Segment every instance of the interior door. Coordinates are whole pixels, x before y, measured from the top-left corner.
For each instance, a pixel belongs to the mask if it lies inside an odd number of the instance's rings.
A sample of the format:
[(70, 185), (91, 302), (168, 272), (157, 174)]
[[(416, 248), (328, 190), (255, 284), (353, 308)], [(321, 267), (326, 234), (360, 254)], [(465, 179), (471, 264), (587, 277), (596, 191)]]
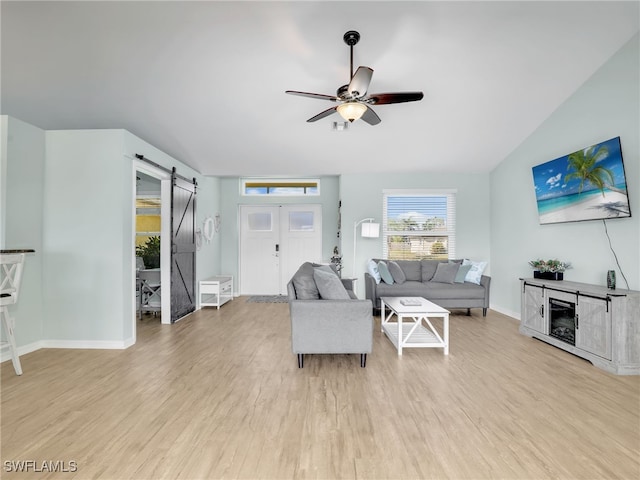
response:
[(195, 264), (196, 246), (195, 223), (196, 189), (195, 181), (191, 183), (176, 176), (174, 168), (172, 178), (171, 214), (171, 324), (195, 310)]
[(240, 206), (240, 293), (244, 295), (282, 295), (286, 293), (286, 284), (303, 262), (307, 261), (320, 262), (322, 258), (322, 213), (320, 205), (261, 205), (257, 206)]

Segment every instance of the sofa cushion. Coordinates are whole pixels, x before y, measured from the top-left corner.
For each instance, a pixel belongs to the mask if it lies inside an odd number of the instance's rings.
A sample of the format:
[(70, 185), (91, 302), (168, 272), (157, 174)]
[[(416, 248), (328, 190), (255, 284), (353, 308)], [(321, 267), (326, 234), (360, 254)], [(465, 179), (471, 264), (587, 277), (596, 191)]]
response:
[(393, 261), (389, 261), (387, 264), (389, 270), (392, 276), (395, 283), (401, 284), (406, 281), (406, 277), (402, 269), (397, 262)]
[(437, 266), (436, 271), (431, 281), (432, 282), (453, 284), (457, 273), (461, 265), (457, 263), (439, 263)]
[(396, 262), (400, 267), (405, 275), (407, 281), (422, 281), (421, 264), (419, 261), (413, 260), (397, 260)]
[(422, 294), (420, 295), (437, 304), (439, 300), (454, 300), (477, 299), (484, 299), (485, 295), (485, 291), (484, 287), (473, 283), (466, 282), (462, 284), (456, 283), (452, 285), (443, 283), (433, 282), (427, 282), (429, 283), (423, 284), (425, 287)]
[(438, 264), (443, 262), (436, 260), (422, 259), (420, 262), (421, 268), (421, 278), (422, 282), (426, 282), (430, 281), (433, 277), (436, 271)]
[(367, 270), (369, 274), (373, 277), (377, 285), (381, 282), (381, 277), (379, 271), (377, 262), (372, 259), (368, 261), (367, 266)]
[(299, 268), (292, 278), (292, 282), (295, 289), (297, 299), (302, 300), (316, 300), (320, 298), (319, 292), (314, 279), (314, 265), (309, 262), (304, 262)]
[(480, 285), (482, 275), (487, 265), (487, 262), (475, 262), (464, 258), (463, 265), (470, 265), (471, 267), (465, 278), (465, 281), (473, 283)]
[(454, 283), (463, 283), (465, 282), (465, 278), (467, 274), (471, 268), (471, 265), (460, 265), (460, 267), (458, 271), (454, 280)]
[(329, 300), (349, 300), (350, 297), (342, 282), (339, 277), (332, 272), (328, 272), (325, 270), (319, 268), (315, 268), (313, 272), (313, 279), (314, 279), (321, 298)]
[(393, 276), (391, 274), (387, 265), (384, 261), (379, 261), (377, 265), (381, 280), (388, 284), (393, 284), (394, 282)]
[(417, 281), (408, 280), (401, 284), (397, 284), (389, 285), (383, 282), (377, 286), (376, 291), (378, 297), (391, 296), (391, 297), (412, 296), (424, 297), (427, 290), (424, 283)]

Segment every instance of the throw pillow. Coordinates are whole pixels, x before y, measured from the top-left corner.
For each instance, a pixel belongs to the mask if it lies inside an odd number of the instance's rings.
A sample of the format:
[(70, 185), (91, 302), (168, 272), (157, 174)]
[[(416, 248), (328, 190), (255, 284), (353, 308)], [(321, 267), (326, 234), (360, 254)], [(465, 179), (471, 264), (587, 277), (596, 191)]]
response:
[(432, 282), (453, 284), (457, 273), (461, 264), (453, 263), (439, 263), (437, 266), (436, 271), (431, 281)]
[(376, 284), (380, 284), (381, 278), (378, 268), (378, 264), (373, 260), (369, 260), (367, 266), (367, 270), (369, 274), (373, 277), (376, 283)]
[(465, 278), (465, 281), (473, 283), (480, 285), (482, 275), (487, 265), (487, 262), (475, 262), (464, 258), (463, 265), (470, 265), (471, 267)]
[(460, 265), (460, 268), (459, 268), (455, 278), (454, 283), (463, 283), (465, 282), (465, 278), (467, 274), (471, 268), (471, 265)]
[(388, 261), (387, 266), (393, 278), (394, 282), (398, 284), (402, 284), (406, 281), (406, 277), (402, 269), (397, 262), (393, 261)]
[(314, 264), (314, 271), (318, 269), (319, 269), (328, 273), (333, 273), (331, 274), (337, 275), (337, 274), (333, 268), (329, 265), (322, 265)]
[(378, 263), (378, 270), (382, 280), (386, 283), (389, 284), (393, 284), (394, 282), (393, 276), (391, 274), (388, 268), (386, 263), (382, 261), (381, 261), (379, 262)]
[(431, 280), (435, 274), (438, 265), (443, 262), (437, 260), (422, 259), (420, 262), (421, 266), (421, 282), (427, 282)]
[(313, 273), (313, 277), (317, 286), (321, 298), (329, 300), (348, 300), (351, 298), (343, 285), (339, 277), (332, 273), (327, 272), (321, 269), (315, 268)]
[(320, 298), (319, 292), (314, 279), (314, 266), (309, 262), (304, 262), (293, 276), (292, 282), (296, 292), (296, 298), (300, 300), (316, 300)]

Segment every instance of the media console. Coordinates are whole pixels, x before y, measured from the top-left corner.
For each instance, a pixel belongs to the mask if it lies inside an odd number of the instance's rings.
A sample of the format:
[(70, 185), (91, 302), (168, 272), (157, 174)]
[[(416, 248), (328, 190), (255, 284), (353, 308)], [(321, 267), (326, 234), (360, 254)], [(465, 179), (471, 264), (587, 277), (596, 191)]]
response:
[(521, 278), (521, 321), (519, 329), (521, 334), (541, 340), (588, 360), (597, 367), (618, 375), (640, 375), (640, 292), (631, 290), (618, 289), (614, 290), (601, 286), (575, 282), (547, 280), (535, 278)]

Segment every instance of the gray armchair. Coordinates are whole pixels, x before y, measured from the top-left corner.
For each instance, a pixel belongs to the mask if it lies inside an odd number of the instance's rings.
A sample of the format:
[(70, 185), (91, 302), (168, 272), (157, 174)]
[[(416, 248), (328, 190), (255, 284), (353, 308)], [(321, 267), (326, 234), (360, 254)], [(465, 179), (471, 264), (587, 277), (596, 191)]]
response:
[[(313, 275), (313, 264), (306, 263), (302, 266), (287, 285), (291, 321), (292, 351), (298, 358), (298, 367), (303, 368), (304, 354), (349, 354), (353, 353), (361, 355), (361, 367), (365, 367), (367, 354), (372, 352), (373, 329), (372, 304), (370, 300), (358, 300), (353, 291), (352, 280), (341, 279), (350, 299), (337, 300), (317, 298), (309, 298), (308, 292), (301, 289), (299, 281), (303, 275), (305, 281), (309, 282), (309, 272)], [(300, 292), (296, 292), (296, 284)]]

